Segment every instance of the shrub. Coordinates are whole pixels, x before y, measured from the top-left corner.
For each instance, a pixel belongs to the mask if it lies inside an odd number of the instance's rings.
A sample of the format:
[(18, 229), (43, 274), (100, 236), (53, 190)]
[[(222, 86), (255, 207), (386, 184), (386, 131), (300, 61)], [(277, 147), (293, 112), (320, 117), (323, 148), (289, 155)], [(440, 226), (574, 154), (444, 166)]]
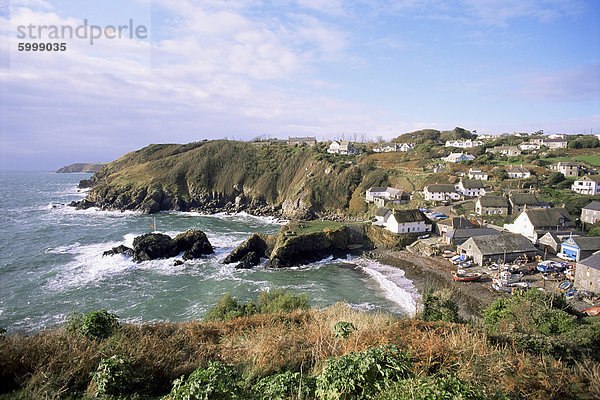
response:
[(314, 397), (316, 386), (316, 382), (315, 378), (303, 376), (298, 372), (285, 371), (286, 372), (269, 376), (262, 379), (255, 384), (252, 389), (260, 400), (284, 400), (292, 398), (305, 399)]
[(133, 386), (133, 368), (129, 362), (119, 356), (115, 355), (107, 359), (102, 359), (99, 364), (96, 372), (93, 373), (92, 380), (96, 387), (96, 396), (112, 396), (128, 394)]
[(336, 323), (332, 330), (335, 336), (339, 338), (347, 339), (352, 332), (356, 330), (356, 327), (351, 323), (343, 321), (339, 321), (341, 322)]
[(400, 351), (396, 345), (382, 345), (360, 353), (353, 353), (334, 359), (327, 360), (323, 370), (317, 378), (317, 397), (324, 399), (338, 399), (347, 400), (357, 398), (373, 399), (377, 393), (385, 389), (394, 382), (412, 375), (410, 371), (412, 364), (410, 357), (406, 352)]
[(164, 398), (168, 400), (184, 400), (199, 399), (206, 400), (213, 399), (220, 400), (245, 398), (242, 390), (239, 384), (239, 376), (233, 366), (227, 365), (220, 362), (208, 362), (207, 366), (197, 368), (186, 380), (183, 376), (173, 382), (173, 387), (169, 395)]
[(261, 313), (283, 313), (299, 309), (303, 310), (307, 310), (310, 308), (308, 304), (308, 295), (298, 295), (288, 292), (282, 289), (277, 290), (262, 291), (258, 298), (258, 307)]
[(482, 390), (470, 383), (451, 375), (449, 376), (419, 378), (402, 380), (392, 386), (381, 395), (378, 399), (383, 400), (424, 400), (455, 399), (484, 400), (491, 398), (500, 399), (504, 398), (508, 399), (508, 396), (490, 396)]
[(451, 291), (447, 289), (443, 289), (434, 291), (433, 289), (429, 289), (423, 298), (423, 309), (422, 316), (423, 320), (428, 321), (460, 322), (460, 319), (458, 315), (458, 304), (453, 300)]
[(66, 326), (66, 330), (71, 333), (79, 333), (92, 339), (104, 339), (110, 336), (119, 326), (117, 315), (110, 313), (105, 310), (97, 310), (84, 315), (79, 312), (73, 312), (67, 316)]
[(255, 303), (251, 301), (246, 303), (241, 304), (229, 294), (225, 294), (217, 304), (209, 309), (205, 317), (206, 321), (225, 321), (245, 316), (249, 316), (257, 313), (258, 311)]

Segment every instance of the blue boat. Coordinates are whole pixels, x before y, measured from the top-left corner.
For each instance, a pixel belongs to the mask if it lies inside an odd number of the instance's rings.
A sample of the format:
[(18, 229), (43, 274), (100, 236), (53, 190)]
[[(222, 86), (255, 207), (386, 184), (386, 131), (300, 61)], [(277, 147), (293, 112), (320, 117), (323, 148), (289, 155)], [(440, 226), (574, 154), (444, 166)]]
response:
[(562, 292), (566, 292), (570, 290), (572, 286), (572, 282), (570, 281), (564, 281), (558, 285), (558, 289)]

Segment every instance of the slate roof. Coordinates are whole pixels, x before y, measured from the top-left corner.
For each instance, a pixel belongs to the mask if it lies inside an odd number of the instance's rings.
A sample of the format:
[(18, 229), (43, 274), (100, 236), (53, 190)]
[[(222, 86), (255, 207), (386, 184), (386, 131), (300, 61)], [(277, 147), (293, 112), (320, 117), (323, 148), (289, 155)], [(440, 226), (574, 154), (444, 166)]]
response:
[[(543, 228), (547, 227), (550, 228), (560, 226), (575, 226), (575, 222), (566, 209), (562, 208), (548, 208), (546, 209), (529, 209), (524, 211), (532, 224), (535, 228)], [(560, 219), (564, 220), (563, 224), (560, 223)]]
[(540, 243), (545, 243), (550, 241), (550, 237), (554, 242), (554, 243), (559, 244), (566, 240), (570, 236), (585, 236), (585, 232), (570, 230), (568, 231), (551, 231), (544, 234), (539, 240)]
[(493, 235), (498, 235), (501, 233), (495, 229), (489, 228), (474, 228), (468, 229), (462, 228), (458, 228), (445, 233), (444, 236), (451, 238), (467, 238), (480, 236)]
[(592, 201), (592, 202), (587, 205), (588, 206), (583, 207), (584, 210), (599, 211), (600, 211), (600, 201)]
[(592, 180), (592, 181), (600, 183), (600, 175), (586, 175), (582, 177), (576, 180), (579, 180), (577, 181), (586, 180)]
[(594, 253), (589, 257), (585, 259), (580, 261), (579, 264), (582, 264), (589, 267), (600, 270), (600, 251), (598, 251)]
[(483, 255), (493, 255), (506, 253), (525, 252), (537, 251), (530, 240), (521, 235), (509, 233), (502, 233), (497, 235), (489, 235), (473, 237), (468, 240), (461, 247), (471, 242), (479, 251)]
[(529, 206), (539, 206), (540, 203), (535, 194), (531, 193), (512, 193), (509, 198), (512, 204), (520, 206), (528, 205)]
[(450, 184), (433, 184), (426, 187), (429, 193), (437, 192), (455, 192), (455, 188), (454, 185)]
[(600, 237), (572, 237), (571, 239), (575, 242), (580, 249), (580, 250), (587, 251), (591, 251), (600, 250)]
[(437, 224), (440, 225), (450, 226), (455, 229), (460, 228), (473, 228), (474, 225), (468, 220), (466, 218), (462, 217), (452, 217), (438, 222)]
[(485, 187), (485, 186), (480, 180), (462, 179), (461, 182), (462, 182), (462, 186), (466, 189), (480, 189)]
[(378, 209), (375, 214), (376, 216), (383, 217), (390, 211), (390, 209), (385, 207), (382, 207)]
[(529, 170), (526, 169), (522, 167), (512, 166), (508, 168), (507, 168), (506, 172), (509, 173), (529, 173)]
[(395, 219), (398, 223), (403, 223), (418, 222), (423, 221), (427, 224), (433, 224), (422, 212), (417, 209), (413, 209), (411, 210), (396, 210), (392, 213)]
[(495, 208), (501, 207), (508, 208), (508, 204), (506, 198), (502, 196), (497, 196), (485, 195), (487, 196), (482, 196), (478, 199), (482, 207), (497, 207)]
[(388, 188), (386, 187), (371, 187), (371, 188), (367, 190), (372, 193), (375, 192), (386, 192)]

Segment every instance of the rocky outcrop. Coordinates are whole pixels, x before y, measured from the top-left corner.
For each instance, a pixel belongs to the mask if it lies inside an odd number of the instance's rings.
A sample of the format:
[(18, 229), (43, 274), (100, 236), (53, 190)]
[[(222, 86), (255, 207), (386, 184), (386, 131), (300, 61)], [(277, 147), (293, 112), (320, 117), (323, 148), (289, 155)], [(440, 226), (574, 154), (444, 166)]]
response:
[(325, 229), (320, 232), (314, 232), (306, 234), (295, 234), (284, 226), (277, 235), (263, 235), (255, 233), (234, 250), (225, 258), (224, 263), (240, 262), (236, 268), (249, 268), (258, 264), (261, 258), (268, 258), (266, 266), (272, 268), (281, 268), (295, 266), (317, 261), (330, 256), (344, 257), (348, 254), (357, 253), (373, 248), (371, 241), (366, 237), (362, 226), (342, 226), (335, 229)]
[(93, 183), (91, 179), (83, 179), (79, 181), (78, 188), (80, 189), (91, 188)]
[(56, 171), (56, 173), (95, 173), (107, 164), (105, 163), (76, 163), (63, 167)]
[(110, 250), (104, 252), (102, 256), (110, 256), (118, 254), (123, 254), (132, 256), (134, 260), (138, 262), (164, 258), (171, 258), (183, 252), (183, 259), (187, 260), (200, 257), (203, 255), (213, 253), (213, 248), (204, 232), (197, 229), (193, 229), (178, 235), (173, 239), (167, 235), (159, 233), (150, 233), (139, 236), (134, 239), (133, 245), (133, 249), (122, 245), (115, 247)]

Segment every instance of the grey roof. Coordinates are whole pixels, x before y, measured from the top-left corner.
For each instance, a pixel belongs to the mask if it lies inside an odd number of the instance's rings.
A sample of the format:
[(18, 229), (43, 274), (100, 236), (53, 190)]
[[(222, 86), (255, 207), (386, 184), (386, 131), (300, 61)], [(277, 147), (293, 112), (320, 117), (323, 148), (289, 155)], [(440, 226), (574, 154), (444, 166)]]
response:
[(596, 269), (600, 270), (600, 251), (598, 251), (594, 253), (589, 257), (585, 259), (580, 261), (579, 264), (580, 264)]
[(495, 229), (489, 228), (472, 228), (470, 229), (458, 228), (445, 233), (444, 236), (451, 238), (467, 238), (480, 236), (497, 235), (501, 233)]
[(587, 205), (588, 206), (583, 207), (584, 210), (600, 211), (600, 201), (592, 201), (592, 202)]
[(462, 185), (465, 189), (478, 189), (483, 188), (485, 187), (483, 183), (479, 180), (463, 179), (461, 179)]
[(479, 198), (479, 201), (482, 207), (501, 207), (508, 208), (508, 204), (506, 198), (502, 196), (496, 196), (486, 195)]
[(423, 221), (428, 224), (431, 224), (431, 222), (422, 212), (417, 209), (412, 209), (410, 210), (395, 210), (393, 213), (394, 218), (398, 223), (402, 223), (417, 222)]
[(535, 194), (531, 193), (512, 193), (509, 198), (512, 204), (521, 206), (525, 205), (532, 206), (536, 206), (541, 205)]
[(509, 173), (509, 172), (516, 173), (529, 173), (529, 170), (526, 169), (522, 167), (510, 166), (512, 167), (507, 168), (506, 172)]
[(375, 215), (377, 216), (384, 217), (390, 210), (391, 209), (384, 207), (382, 207), (377, 210)]
[(387, 191), (387, 187), (371, 187), (371, 188), (367, 190), (370, 192), (385, 192)]
[(454, 185), (450, 184), (433, 184), (428, 186), (427, 185), (427, 189), (430, 193), (435, 192), (455, 192), (455, 188)]
[(546, 232), (539, 240), (540, 243), (550, 242), (552, 240), (554, 243), (559, 244), (566, 240), (569, 236), (584, 236), (585, 234), (584, 232), (572, 230), (566, 231), (554, 231)]
[[(543, 209), (530, 209), (523, 211), (527, 216), (534, 227), (535, 228), (554, 228), (558, 226), (575, 226), (573, 219), (565, 208), (545, 208)], [(561, 218), (563, 221), (562, 225), (560, 222)]]
[(600, 175), (586, 175), (582, 177), (577, 179), (578, 181), (583, 180), (591, 180), (595, 182), (599, 182), (600, 184)]
[(588, 251), (593, 250), (591, 251), (600, 250), (600, 237), (595, 237), (591, 236), (593, 237), (573, 237), (571, 238), (577, 245), (580, 249), (581, 250)]
[(567, 142), (567, 139), (562, 139), (559, 138), (555, 139), (544, 139), (544, 142)]
[(531, 241), (525, 237), (521, 235), (509, 233), (501, 233), (497, 235), (489, 235), (473, 237), (467, 240), (461, 247), (467, 246), (469, 244), (474, 245), (482, 255), (491, 255), (507, 253), (524, 252), (531, 252), (536, 250)]
[(452, 217), (441, 221), (437, 222), (438, 225), (442, 225), (449, 226), (453, 227), (454, 229), (461, 228), (473, 228), (474, 225), (468, 220), (466, 218), (462, 217)]

